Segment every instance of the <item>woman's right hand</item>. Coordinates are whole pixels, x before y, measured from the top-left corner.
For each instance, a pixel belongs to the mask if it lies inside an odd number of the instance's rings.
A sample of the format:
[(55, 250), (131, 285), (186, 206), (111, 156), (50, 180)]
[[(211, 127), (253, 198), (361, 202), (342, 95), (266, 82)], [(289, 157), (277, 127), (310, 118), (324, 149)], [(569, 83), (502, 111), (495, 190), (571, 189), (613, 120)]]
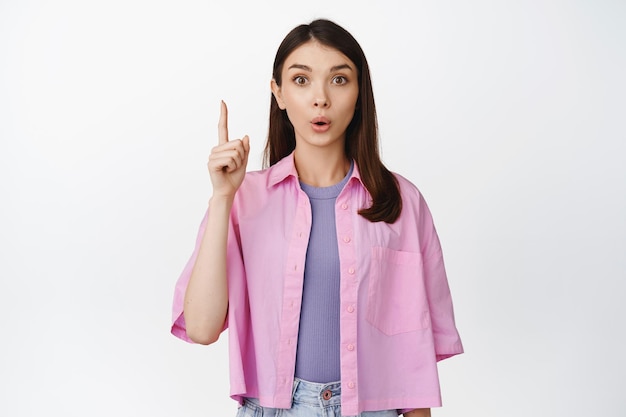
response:
[(220, 119), (218, 123), (218, 136), (219, 140), (218, 145), (213, 148), (209, 156), (208, 164), (208, 168), (213, 188), (213, 196), (222, 197), (233, 198), (236, 192), (242, 183), (245, 176), (250, 147), (249, 142), (249, 138), (247, 135), (240, 139), (229, 141), (228, 132), (228, 112), (226, 104), (222, 100), (221, 105)]

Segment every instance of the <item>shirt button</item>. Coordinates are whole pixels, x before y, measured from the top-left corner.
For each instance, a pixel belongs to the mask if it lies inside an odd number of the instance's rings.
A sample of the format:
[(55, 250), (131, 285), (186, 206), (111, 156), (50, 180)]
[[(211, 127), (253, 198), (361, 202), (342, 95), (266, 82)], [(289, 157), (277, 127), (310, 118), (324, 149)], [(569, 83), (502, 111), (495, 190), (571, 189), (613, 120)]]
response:
[(349, 381), (351, 382), (348, 382), (348, 388), (353, 389), (355, 388), (355, 383), (353, 381)]
[(355, 269), (351, 267), (351, 268), (348, 269), (348, 273), (352, 275), (355, 273)]
[(347, 348), (349, 351), (353, 351), (355, 348), (353, 344), (349, 344), (348, 343)]
[(347, 210), (348, 209), (348, 205), (345, 203), (344, 202), (341, 206), (341, 207), (343, 210)]
[(352, 239), (348, 236), (344, 236), (343, 239), (343, 240), (345, 243), (349, 243), (351, 240)]
[(349, 313), (353, 313), (355, 310), (354, 306), (353, 305), (349, 305), (347, 308), (347, 310)]

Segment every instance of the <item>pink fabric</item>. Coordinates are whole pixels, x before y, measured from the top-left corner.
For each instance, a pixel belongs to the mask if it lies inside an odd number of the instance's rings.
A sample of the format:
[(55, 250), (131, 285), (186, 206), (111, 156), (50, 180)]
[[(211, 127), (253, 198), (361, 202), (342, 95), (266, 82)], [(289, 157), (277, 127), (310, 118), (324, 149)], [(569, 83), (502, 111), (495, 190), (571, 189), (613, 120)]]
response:
[[(454, 321), (453, 308), (439, 241), (426, 203), (413, 184), (397, 174), (403, 200), (402, 216), (393, 224), (368, 221), (356, 212), (370, 204), (370, 196), (361, 181), (356, 165), (351, 177), (336, 201), (336, 220), (341, 270), (340, 298), (342, 410), (343, 415), (355, 415), (363, 411), (422, 408), (441, 406), (441, 400), (436, 361), (464, 352)], [(311, 223), (311, 212), (308, 196), (300, 189), (292, 154), (266, 170), (248, 173), (235, 198), (230, 219), (227, 262), (228, 267), (229, 309), (225, 328), (229, 327), (230, 396), (240, 402), (244, 396), (258, 398), (262, 406), (289, 409), (293, 384), (304, 266)], [(188, 342), (183, 313), (184, 294), (206, 224), (206, 215), (200, 226), (195, 249), (177, 283), (174, 297), (172, 334)]]

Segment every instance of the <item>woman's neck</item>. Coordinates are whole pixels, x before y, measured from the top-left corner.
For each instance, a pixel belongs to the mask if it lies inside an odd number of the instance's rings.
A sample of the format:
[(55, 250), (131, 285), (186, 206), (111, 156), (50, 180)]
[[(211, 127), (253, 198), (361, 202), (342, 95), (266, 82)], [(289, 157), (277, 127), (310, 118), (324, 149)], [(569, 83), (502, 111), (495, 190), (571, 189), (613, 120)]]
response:
[(340, 182), (344, 179), (350, 168), (350, 162), (343, 151), (316, 150), (308, 148), (305, 150), (300, 150), (296, 147), (294, 154), (295, 165), (300, 181), (308, 185), (319, 187), (324, 187), (331, 186)]

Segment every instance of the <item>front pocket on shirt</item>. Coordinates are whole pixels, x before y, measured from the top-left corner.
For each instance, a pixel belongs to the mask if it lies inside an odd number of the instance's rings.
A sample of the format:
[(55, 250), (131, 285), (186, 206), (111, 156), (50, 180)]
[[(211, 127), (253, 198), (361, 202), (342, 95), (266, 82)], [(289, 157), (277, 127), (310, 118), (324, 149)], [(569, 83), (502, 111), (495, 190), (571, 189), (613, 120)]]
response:
[(390, 335), (413, 331), (429, 327), (430, 323), (422, 274), (422, 259), (420, 253), (401, 251), (380, 247), (373, 247), (371, 253), (371, 260), (368, 290), (368, 302), (366, 314), (366, 320), (385, 334)]

